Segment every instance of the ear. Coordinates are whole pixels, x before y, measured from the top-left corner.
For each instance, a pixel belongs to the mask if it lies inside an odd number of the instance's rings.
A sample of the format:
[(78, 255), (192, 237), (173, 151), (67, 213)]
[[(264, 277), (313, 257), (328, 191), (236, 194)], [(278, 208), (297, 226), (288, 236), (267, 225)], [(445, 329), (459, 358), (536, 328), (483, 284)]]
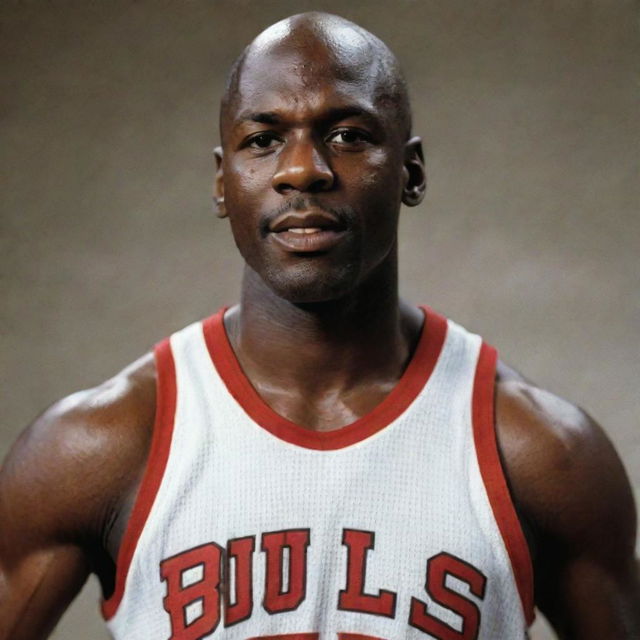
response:
[(213, 188), (213, 195), (214, 209), (218, 218), (223, 218), (227, 217), (224, 201), (224, 187), (222, 161), (223, 159), (223, 152), (222, 147), (219, 146), (214, 148), (213, 152), (216, 164), (216, 170)]
[(402, 202), (408, 206), (415, 206), (421, 203), (425, 195), (427, 183), (422, 146), (421, 138), (416, 136), (407, 141), (405, 145), (405, 152), (403, 172), (404, 178), (404, 184), (402, 194)]

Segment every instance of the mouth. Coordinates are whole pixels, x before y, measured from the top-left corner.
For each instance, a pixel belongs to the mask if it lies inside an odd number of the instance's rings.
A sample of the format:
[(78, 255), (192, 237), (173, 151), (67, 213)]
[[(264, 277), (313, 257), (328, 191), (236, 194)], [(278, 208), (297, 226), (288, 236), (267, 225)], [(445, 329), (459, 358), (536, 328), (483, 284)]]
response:
[(275, 219), (269, 227), (269, 236), (285, 251), (296, 253), (315, 253), (328, 251), (336, 245), (346, 233), (346, 228), (331, 214), (323, 210), (312, 209), (314, 210), (289, 212)]

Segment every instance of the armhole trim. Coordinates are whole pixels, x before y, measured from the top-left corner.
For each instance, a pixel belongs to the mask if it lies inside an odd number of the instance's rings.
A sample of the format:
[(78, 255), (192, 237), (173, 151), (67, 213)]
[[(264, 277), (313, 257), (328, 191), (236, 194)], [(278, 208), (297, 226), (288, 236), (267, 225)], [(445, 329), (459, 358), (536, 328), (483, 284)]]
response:
[(496, 435), (494, 411), (497, 353), (495, 349), (483, 342), (481, 346), (474, 381), (472, 404), (472, 417), (474, 440), (480, 471), (492, 510), (509, 557), (527, 624), (531, 625), (535, 619), (533, 589), (533, 569), (528, 546), (509, 491), (499, 455)]
[(144, 473), (135, 501), (118, 553), (114, 593), (100, 604), (103, 618), (108, 621), (115, 615), (124, 594), (128, 573), (139, 538), (145, 525), (161, 483), (169, 455), (175, 416), (177, 391), (175, 365), (168, 337), (154, 348), (157, 375), (156, 388), (156, 410), (149, 454)]

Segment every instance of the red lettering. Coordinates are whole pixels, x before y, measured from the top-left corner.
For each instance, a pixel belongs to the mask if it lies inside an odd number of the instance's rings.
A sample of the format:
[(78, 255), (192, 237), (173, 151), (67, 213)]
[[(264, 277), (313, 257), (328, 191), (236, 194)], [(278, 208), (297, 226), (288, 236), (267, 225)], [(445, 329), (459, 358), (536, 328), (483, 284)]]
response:
[(374, 547), (375, 533), (366, 531), (344, 529), (342, 543), (348, 547), (347, 575), (347, 588), (339, 592), (338, 609), (373, 614), (393, 618), (395, 615), (396, 595), (393, 591), (379, 590), (377, 596), (364, 593), (366, 578), (366, 568), (367, 552)]
[[(186, 551), (164, 560), (160, 564), (161, 579), (167, 582), (167, 594), (163, 600), (163, 606), (170, 616), (171, 630), (170, 640), (196, 640), (213, 632), (220, 622), (220, 570), (221, 548), (213, 542)], [(185, 571), (200, 569), (201, 575), (200, 579), (183, 587)], [(189, 622), (187, 607), (200, 603), (201, 613)]]
[[(245, 537), (229, 540), (227, 546), (227, 588), (225, 592), (225, 599), (224, 622), (225, 627), (229, 627), (250, 617), (253, 609), (253, 582), (252, 557), (255, 547), (255, 540), (254, 536)], [(235, 590), (235, 602), (231, 604), (231, 592), (230, 585), (232, 577), (231, 565), (234, 564), (233, 579)]]
[[(306, 596), (307, 549), (310, 542), (310, 533), (308, 529), (300, 529), (265, 533), (262, 535), (261, 550), (266, 553), (265, 590), (263, 606), (266, 611), (271, 614), (294, 610), (300, 605)], [(285, 591), (283, 571), (285, 548), (289, 551), (288, 583)]]
[(425, 603), (415, 598), (411, 599), (409, 624), (414, 627), (429, 634), (438, 640), (476, 640), (479, 632), (481, 615), (477, 605), (472, 601), (446, 586), (446, 576), (452, 576), (466, 583), (471, 593), (482, 601), (485, 595), (486, 577), (473, 566), (447, 553), (443, 552), (427, 560), (426, 591), (433, 601), (460, 616), (462, 623), (460, 631), (429, 614)]

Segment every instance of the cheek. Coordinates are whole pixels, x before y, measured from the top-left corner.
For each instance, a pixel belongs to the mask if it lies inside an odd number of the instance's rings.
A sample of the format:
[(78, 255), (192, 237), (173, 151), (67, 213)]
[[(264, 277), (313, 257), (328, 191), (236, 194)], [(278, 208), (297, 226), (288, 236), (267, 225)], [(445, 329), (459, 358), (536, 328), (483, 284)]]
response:
[(358, 183), (366, 209), (364, 219), (364, 224), (368, 241), (385, 249), (394, 243), (395, 239), (398, 215), (401, 203), (402, 185), (402, 165), (399, 160), (382, 150), (378, 151), (369, 155), (367, 163), (363, 164)]
[(237, 194), (242, 194), (242, 201), (244, 202), (263, 187), (264, 181), (264, 177), (254, 164), (239, 162), (235, 162), (230, 164), (225, 170), (224, 174), (225, 188), (225, 199), (227, 199), (227, 192), (232, 201), (236, 201)]
[(375, 220), (378, 226), (382, 219), (389, 219), (392, 225), (400, 208), (402, 193), (402, 166), (382, 150), (371, 153), (351, 171), (344, 173), (346, 189), (358, 203), (357, 208), (362, 211), (364, 225), (368, 227), (372, 216)]
[(225, 204), (232, 232), (237, 245), (243, 255), (251, 243), (251, 239), (254, 234), (256, 213), (260, 209), (255, 205), (261, 200), (256, 192), (254, 176), (248, 171), (244, 172), (234, 166), (226, 169), (224, 175), (224, 190)]
[(402, 176), (402, 165), (400, 161), (383, 149), (377, 149), (367, 154), (365, 161), (360, 164), (357, 174), (357, 181), (361, 188), (375, 194), (376, 199), (380, 197), (380, 193), (385, 193), (385, 202), (398, 198), (400, 192), (397, 187), (401, 184)]
[(236, 243), (246, 245), (255, 236), (258, 225), (259, 212), (264, 209), (265, 191), (264, 181), (260, 179), (258, 170), (252, 166), (242, 166), (239, 162), (226, 168), (224, 176), (224, 186), (225, 204)]

